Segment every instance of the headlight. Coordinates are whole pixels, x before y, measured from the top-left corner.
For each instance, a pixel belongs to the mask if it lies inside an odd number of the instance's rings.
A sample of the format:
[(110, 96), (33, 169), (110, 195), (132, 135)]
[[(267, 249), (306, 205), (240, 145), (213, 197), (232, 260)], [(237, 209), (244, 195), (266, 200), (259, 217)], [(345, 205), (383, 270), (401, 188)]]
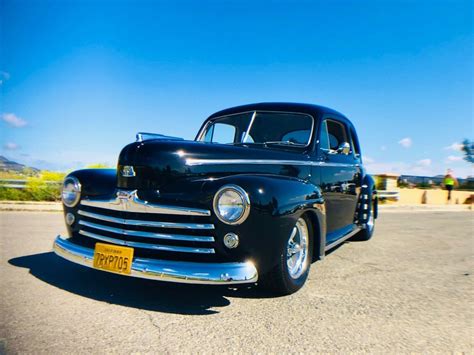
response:
[(225, 185), (217, 191), (214, 198), (213, 205), (214, 211), (218, 218), (224, 223), (233, 225), (240, 224), (248, 217), (250, 210), (250, 202), (247, 193), (240, 187), (236, 185)]
[(65, 179), (63, 183), (62, 194), (62, 200), (64, 204), (68, 207), (73, 207), (79, 202), (81, 191), (81, 185), (78, 179), (72, 176), (70, 176)]

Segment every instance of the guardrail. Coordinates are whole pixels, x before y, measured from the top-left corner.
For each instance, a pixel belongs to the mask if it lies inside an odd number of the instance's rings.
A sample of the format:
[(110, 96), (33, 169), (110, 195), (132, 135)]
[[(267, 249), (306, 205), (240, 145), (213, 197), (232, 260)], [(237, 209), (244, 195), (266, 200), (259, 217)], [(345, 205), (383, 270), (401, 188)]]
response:
[(398, 201), (400, 197), (400, 192), (398, 191), (391, 191), (381, 190), (377, 190), (377, 194), (379, 199), (382, 200), (389, 199)]
[[(17, 179), (0, 179), (0, 187), (10, 188), (17, 189), (25, 189), (29, 180)], [(59, 181), (44, 181), (44, 183), (54, 185), (58, 185), (62, 183)]]

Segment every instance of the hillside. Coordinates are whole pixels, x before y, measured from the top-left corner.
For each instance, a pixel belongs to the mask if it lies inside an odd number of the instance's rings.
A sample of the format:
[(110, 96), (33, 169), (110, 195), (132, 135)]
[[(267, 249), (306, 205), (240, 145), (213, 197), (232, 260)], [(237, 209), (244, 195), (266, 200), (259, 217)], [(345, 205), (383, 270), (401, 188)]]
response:
[(39, 172), (39, 169), (38, 169), (21, 164), (20, 164), (9, 159), (3, 156), (0, 156), (0, 172), (6, 172), (17, 173), (21, 174), (26, 172), (24, 170), (29, 171), (30, 174)]

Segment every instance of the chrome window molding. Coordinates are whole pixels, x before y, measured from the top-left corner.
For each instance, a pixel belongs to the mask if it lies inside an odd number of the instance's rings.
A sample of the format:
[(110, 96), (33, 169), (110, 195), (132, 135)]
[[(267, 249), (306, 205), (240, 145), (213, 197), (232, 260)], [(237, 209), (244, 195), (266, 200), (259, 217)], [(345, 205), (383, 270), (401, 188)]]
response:
[(208, 210), (176, 206), (172, 206), (155, 204), (140, 199), (137, 194), (137, 190), (117, 190), (116, 197), (111, 199), (106, 199), (106, 200), (86, 198), (81, 201), (81, 205), (106, 209), (110, 210), (131, 212), (176, 215), (201, 216), (210, 216), (211, 212)]
[(122, 240), (101, 235), (83, 230), (79, 230), (79, 233), (85, 236), (95, 239), (107, 242), (114, 244), (132, 247), (148, 249), (163, 251), (178, 252), (189, 253), (210, 254), (214, 254), (215, 250), (212, 248), (197, 248), (193, 247), (173, 246), (137, 242)]
[(126, 225), (136, 226), (151, 227), (162, 228), (185, 229), (211, 230), (215, 229), (213, 224), (187, 223), (163, 222), (155, 221), (150, 221), (130, 219), (126, 219), (103, 215), (101, 214), (95, 213), (79, 210), (77, 214), (87, 217), (104, 221)]
[[(313, 138), (315, 127), (316, 120), (315, 120), (314, 116), (308, 113), (288, 111), (281, 111), (259, 110), (252, 110), (248, 111), (244, 111), (236, 113), (215, 117), (209, 120), (200, 131), (194, 141), (203, 142), (202, 139), (209, 125), (222, 118), (229, 117), (237, 115), (254, 113), (258, 114), (259, 112), (264, 113), (291, 114), (300, 115), (304, 115), (310, 117), (312, 120), (312, 125), (309, 137), (308, 143), (305, 145), (297, 146), (300, 148), (306, 148), (310, 147)], [(252, 123), (255, 118), (256, 117), (252, 117)]]
[(79, 224), (87, 227), (95, 229), (113, 233), (118, 234), (125, 236), (130, 236), (157, 239), (178, 241), (201, 242), (213, 242), (215, 241), (214, 237), (210, 236), (194, 236), (190, 235), (170, 234), (157, 233), (141, 231), (130, 230), (108, 226), (90, 222), (82, 220), (80, 220)]

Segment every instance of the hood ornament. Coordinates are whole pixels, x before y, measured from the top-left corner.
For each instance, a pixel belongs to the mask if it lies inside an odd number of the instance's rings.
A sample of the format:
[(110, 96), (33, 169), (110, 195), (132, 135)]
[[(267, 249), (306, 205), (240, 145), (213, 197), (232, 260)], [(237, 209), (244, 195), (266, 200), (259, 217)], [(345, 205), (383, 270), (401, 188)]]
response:
[(133, 200), (133, 199), (138, 197), (137, 194), (137, 190), (130, 191), (124, 190), (118, 190), (116, 194), (118, 202), (124, 204), (128, 203), (128, 201)]
[(135, 177), (136, 175), (135, 171), (133, 166), (130, 166), (126, 165), (121, 168), (121, 175), (124, 177)]

